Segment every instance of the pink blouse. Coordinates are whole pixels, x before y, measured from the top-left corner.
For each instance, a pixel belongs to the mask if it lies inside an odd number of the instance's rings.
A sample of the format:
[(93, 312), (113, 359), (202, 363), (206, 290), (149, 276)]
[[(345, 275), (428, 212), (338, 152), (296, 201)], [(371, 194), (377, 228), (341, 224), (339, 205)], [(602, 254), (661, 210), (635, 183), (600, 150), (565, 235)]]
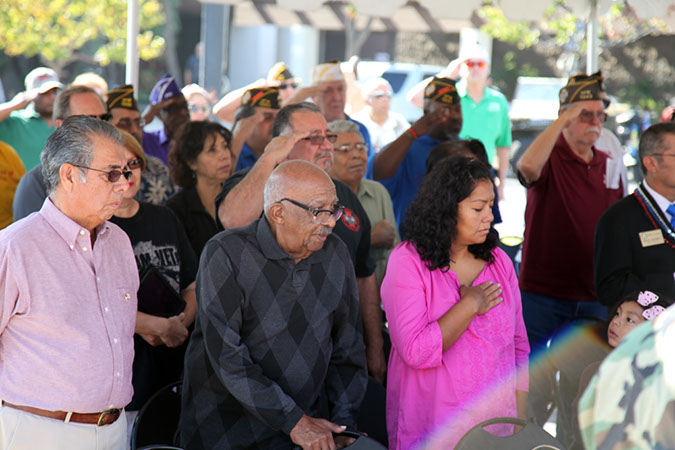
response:
[[(424, 444), (426, 448), (453, 448), (461, 437), (473, 426), (490, 418), (506, 416), (517, 417), (516, 390), (528, 391), (528, 364), (529, 346), (522, 316), (520, 293), (512, 262), (501, 249), (493, 250), (494, 262), (486, 265), (472, 285), (476, 286), (488, 280), (501, 284), (503, 301), (485, 314), (475, 317), (461, 336), (449, 349), (443, 352), (441, 331), (437, 320), (459, 301), (460, 284), (454, 271), (429, 270), (411, 242), (403, 242), (392, 251), (381, 289), (382, 301), (386, 312), (392, 344), (388, 368), (386, 413), (390, 449), (410, 449)], [(504, 426), (488, 428), (495, 434), (508, 434), (513, 427)]]

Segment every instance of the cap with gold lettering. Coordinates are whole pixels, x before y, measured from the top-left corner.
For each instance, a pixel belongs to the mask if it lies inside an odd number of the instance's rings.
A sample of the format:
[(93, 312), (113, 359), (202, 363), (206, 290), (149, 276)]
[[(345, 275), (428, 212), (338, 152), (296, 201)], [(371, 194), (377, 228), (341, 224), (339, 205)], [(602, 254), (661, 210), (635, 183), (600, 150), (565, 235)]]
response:
[(280, 109), (281, 107), (279, 99), (279, 89), (276, 87), (265, 87), (263, 88), (253, 88), (246, 91), (243, 95), (241, 101), (241, 106), (262, 107), (276, 109)]
[(124, 108), (139, 111), (138, 104), (134, 97), (134, 90), (132, 85), (123, 85), (107, 92), (104, 97), (108, 111), (112, 110), (114, 108)]
[(603, 95), (604, 89), (603, 77), (599, 71), (591, 75), (580, 74), (574, 76), (569, 79), (567, 85), (562, 88), (559, 93), (559, 98), (561, 106), (580, 101), (586, 101), (599, 100), (605, 102), (607, 97)]
[(277, 62), (269, 71), (267, 77), (268, 83), (277, 82), (282, 82), (292, 80), (299, 82), (297, 78), (293, 76), (288, 67), (284, 62)]
[(455, 79), (434, 77), (427, 85), (424, 92), (424, 99), (426, 99), (447, 104), (460, 104), (460, 98), (455, 85)]

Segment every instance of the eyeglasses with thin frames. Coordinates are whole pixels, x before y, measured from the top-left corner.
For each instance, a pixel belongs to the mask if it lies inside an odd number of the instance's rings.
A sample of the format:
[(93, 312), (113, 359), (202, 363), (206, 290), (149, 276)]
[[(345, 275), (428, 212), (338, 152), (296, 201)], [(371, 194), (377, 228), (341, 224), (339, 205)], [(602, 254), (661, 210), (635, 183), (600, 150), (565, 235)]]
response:
[(134, 159), (127, 162), (127, 167), (132, 170), (140, 168), (142, 168), (143, 162), (143, 160), (139, 158), (135, 159)]
[(197, 112), (209, 113), (211, 109), (209, 105), (199, 105), (189, 102), (188, 104), (188, 108), (191, 113), (199, 113)]
[(581, 121), (585, 123), (592, 124), (595, 117), (600, 123), (604, 123), (607, 120), (608, 116), (605, 111), (600, 111), (594, 112), (586, 110), (582, 110), (578, 117), (579, 117)]
[(350, 153), (355, 150), (357, 154), (367, 153), (368, 149), (368, 144), (361, 142), (353, 145), (348, 144), (344, 144), (334, 148), (334, 151), (345, 155)]
[(139, 128), (143, 128), (146, 125), (144, 120), (140, 118), (135, 119), (125, 118), (121, 118), (115, 126), (124, 130), (130, 130), (134, 125)]
[(302, 140), (309, 141), (312, 145), (317, 146), (322, 145), (326, 139), (330, 144), (336, 143), (338, 136), (335, 134), (326, 134), (325, 136), (319, 135), (306, 137), (301, 139)]
[(289, 198), (283, 198), (278, 201), (279, 204), (280, 202), (287, 201), (298, 207), (304, 209), (309, 212), (313, 215), (313, 220), (318, 221), (322, 223), (328, 220), (329, 217), (336, 221), (339, 220), (342, 215), (344, 210), (344, 206), (339, 203), (336, 203), (333, 210), (324, 210), (312, 208), (308, 206)]
[(302, 138), (301, 141), (309, 141), (309, 143), (318, 147), (320, 145), (326, 140), (332, 144), (335, 144), (335, 141), (337, 141), (337, 134), (328, 134), (324, 136), (309, 136), (305, 138)]
[(118, 181), (123, 175), (127, 181), (133, 173), (127, 170), (125, 171), (121, 171), (117, 169), (114, 169), (110, 171), (106, 171), (85, 166), (73, 164), (73, 166), (83, 169), (87, 169), (107, 174), (107, 179), (110, 183), (114, 183)]

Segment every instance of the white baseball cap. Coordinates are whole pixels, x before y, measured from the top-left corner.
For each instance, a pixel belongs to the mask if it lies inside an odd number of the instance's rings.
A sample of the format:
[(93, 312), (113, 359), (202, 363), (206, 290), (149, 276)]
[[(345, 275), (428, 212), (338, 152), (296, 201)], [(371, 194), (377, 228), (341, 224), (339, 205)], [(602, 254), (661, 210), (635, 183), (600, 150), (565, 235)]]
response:
[(55, 71), (46, 67), (38, 67), (30, 72), (25, 78), (25, 86), (27, 91), (37, 89), (39, 94), (43, 94), (55, 88), (63, 89), (64, 85), (58, 80), (58, 77)]

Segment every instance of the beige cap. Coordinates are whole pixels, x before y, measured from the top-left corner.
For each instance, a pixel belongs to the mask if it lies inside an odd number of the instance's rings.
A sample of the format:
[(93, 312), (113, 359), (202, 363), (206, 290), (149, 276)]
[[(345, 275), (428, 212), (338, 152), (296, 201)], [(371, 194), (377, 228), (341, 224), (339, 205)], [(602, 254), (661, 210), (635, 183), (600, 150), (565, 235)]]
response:
[(344, 76), (340, 68), (340, 62), (329, 62), (327, 63), (323, 63), (315, 66), (312, 72), (312, 84), (317, 84), (321, 82), (325, 82), (344, 81)]

